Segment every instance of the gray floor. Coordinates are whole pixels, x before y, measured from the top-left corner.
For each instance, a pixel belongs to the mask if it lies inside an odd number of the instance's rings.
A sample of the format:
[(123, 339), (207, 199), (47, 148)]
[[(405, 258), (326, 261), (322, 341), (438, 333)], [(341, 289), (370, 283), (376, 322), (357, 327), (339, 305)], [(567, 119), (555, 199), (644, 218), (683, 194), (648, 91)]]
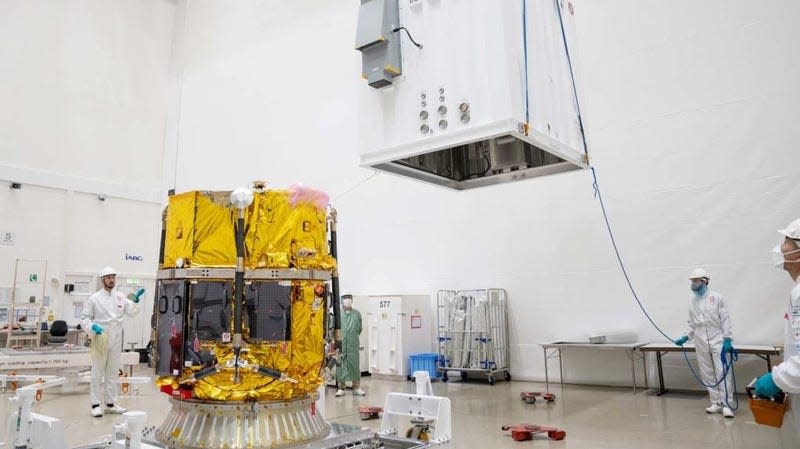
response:
[[(632, 394), (630, 389), (581, 386), (556, 387), (557, 400), (551, 404), (540, 402), (528, 405), (519, 399), (520, 390), (542, 390), (543, 384), (520, 382), (498, 382), (494, 387), (480, 381), (452, 382), (446, 384), (434, 382), (435, 394), (450, 397), (453, 406), (454, 448), (617, 448), (800, 448), (800, 442), (787, 427), (779, 429), (756, 425), (744, 399), (735, 419), (727, 420), (719, 415), (707, 415), (702, 409), (707, 406), (707, 398), (699, 393), (671, 393), (661, 397), (646, 393)], [(69, 447), (93, 442), (110, 433), (118, 417), (113, 414), (98, 418), (90, 418), (87, 393), (68, 394), (46, 391), (41, 401), (34, 406), (35, 412), (59, 418), (64, 421)], [(369, 394), (365, 397), (354, 397), (349, 393), (343, 398), (334, 398), (334, 389), (328, 389), (326, 411), (328, 419), (337, 422), (375, 427), (380, 423), (376, 420), (360, 421), (356, 408), (361, 405), (382, 405), (385, 393), (393, 391), (414, 392), (414, 385), (410, 382), (365, 379), (362, 386)], [(149, 424), (156, 425), (162, 421), (169, 407), (166, 397), (147, 384), (137, 394), (122, 398), (119, 403), (131, 410), (143, 410), (149, 413)], [(568, 432), (564, 441), (535, 440), (516, 443), (500, 429), (503, 424), (531, 423), (555, 426)], [(3, 398), (0, 402), (0, 416), (7, 417), (10, 412), (9, 402)], [(150, 375), (149, 371), (144, 365), (137, 369), (136, 375)]]

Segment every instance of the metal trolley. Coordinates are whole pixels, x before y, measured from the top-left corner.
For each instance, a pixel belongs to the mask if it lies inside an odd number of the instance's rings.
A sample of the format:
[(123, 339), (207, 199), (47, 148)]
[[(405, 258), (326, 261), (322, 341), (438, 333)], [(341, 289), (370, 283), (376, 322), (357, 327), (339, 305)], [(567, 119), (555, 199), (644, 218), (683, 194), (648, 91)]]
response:
[(439, 358), (438, 369), (442, 374), (442, 380), (447, 383), (449, 371), (459, 371), (462, 379), (466, 379), (470, 373), (480, 373), (487, 376), (488, 384), (493, 385), (500, 372), (506, 381), (510, 380), (507, 308), (506, 291), (501, 289), (451, 291), (443, 289), (437, 293), (437, 337)]

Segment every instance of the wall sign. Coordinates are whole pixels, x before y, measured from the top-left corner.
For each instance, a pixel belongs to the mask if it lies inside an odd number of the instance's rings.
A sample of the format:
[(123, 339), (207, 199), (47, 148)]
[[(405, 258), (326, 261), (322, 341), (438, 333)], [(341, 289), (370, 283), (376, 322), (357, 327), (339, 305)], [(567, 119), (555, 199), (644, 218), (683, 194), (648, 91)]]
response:
[(143, 257), (139, 255), (125, 253), (125, 261), (137, 261), (141, 262), (143, 261)]
[(12, 232), (4, 231), (0, 231), (0, 244), (11, 246), (13, 246), (15, 242), (15, 234)]

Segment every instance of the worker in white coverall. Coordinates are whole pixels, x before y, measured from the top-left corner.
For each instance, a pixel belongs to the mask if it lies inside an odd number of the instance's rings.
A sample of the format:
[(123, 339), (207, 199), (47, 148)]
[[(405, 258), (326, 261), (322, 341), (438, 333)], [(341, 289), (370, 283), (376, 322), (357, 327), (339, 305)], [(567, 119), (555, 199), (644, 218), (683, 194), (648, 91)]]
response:
[(120, 363), (122, 331), (123, 319), (127, 316), (134, 316), (140, 312), (138, 296), (131, 296), (130, 300), (121, 293), (115, 290), (116, 270), (110, 267), (105, 267), (101, 274), (102, 289), (90, 296), (84, 307), (82, 315), (82, 329), (93, 339), (107, 338), (107, 342), (102, 351), (91, 350), (91, 380), (90, 391), (91, 417), (102, 417), (101, 401), (105, 406), (105, 412), (119, 414), (124, 413), (126, 409), (116, 404)]
[(779, 231), (784, 237), (784, 242), (773, 250), (776, 265), (783, 268), (795, 283), (790, 295), (785, 316), (786, 322), (784, 349), (784, 362), (772, 368), (772, 373), (765, 374), (758, 378), (755, 385), (755, 394), (764, 397), (771, 397), (781, 391), (790, 393), (789, 423), (794, 427), (795, 432), (800, 433), (800, 218), (791, 223), (783, 230)]
[(733, 351), (731, 321), (724, 299), (721, 294), (709, 290), (708, 286), (710, 278), (704, 269), (699, 268), (694, 270), (690, 276), (691, 288), (694, 294), (690, 304), (688, 327), (688, 333), (673, 342), (679, 346), (683, 346), (691, 337), (695, 346), (697, 359), (703, 383), (707, 385), (719, 384), (712, 387), (707, 387), (711, 404), (705, 410), (708, 414), (721, 413), (727, 418), (733, 418), (734, 414), (729, 405), (734, 402), (734, 390), (731, 375), (726, 376), (725, 382), (718, 382), (724, 376), (722, 360), (723, 355)]
[(362, 331), (362, 318), (360, 312), (352, 307), (353, 303), (352, 295), (342, 295), (341, 321), (342, 341), (340, 360), (336, 370), (336, 376), (339, 387), (334, 396), (340, 397), (345, 394), (344, 390), (346, 382), (352, 382), (353, 390), (353, 395), (362, 396), (366, 394), (360, 387), (361, 370), (359, 364), (359, 337)]

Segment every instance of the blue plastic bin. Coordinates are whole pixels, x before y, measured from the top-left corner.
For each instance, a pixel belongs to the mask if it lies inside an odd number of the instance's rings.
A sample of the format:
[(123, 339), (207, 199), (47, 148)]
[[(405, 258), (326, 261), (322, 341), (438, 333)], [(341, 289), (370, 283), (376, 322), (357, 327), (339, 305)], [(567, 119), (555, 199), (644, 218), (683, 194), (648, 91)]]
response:
[(439, 354), (433, 353), (420, 353), (418, 354), (411, 354), (409, 357), (409, 371), (408, 375), (413, 376), (414, 371), (427, 371), (431, 379), (437, 379), (439, 376), (437, 365), (439, 357)]

